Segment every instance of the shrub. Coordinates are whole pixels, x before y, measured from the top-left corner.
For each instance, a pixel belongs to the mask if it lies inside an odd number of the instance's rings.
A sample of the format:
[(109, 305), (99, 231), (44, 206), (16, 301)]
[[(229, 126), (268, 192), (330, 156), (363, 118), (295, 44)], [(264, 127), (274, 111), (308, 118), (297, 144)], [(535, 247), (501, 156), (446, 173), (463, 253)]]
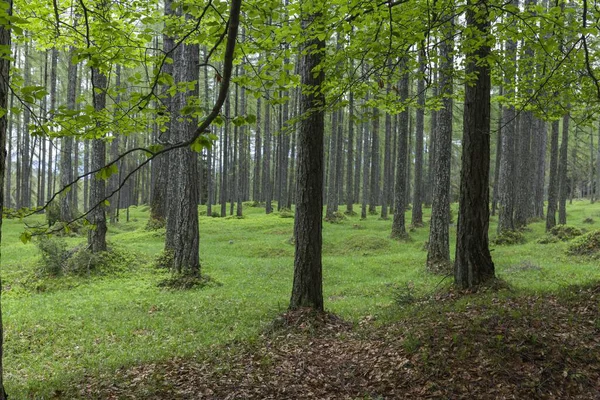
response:
[(51, 227), (60, 220), (60, 207), (58, 203), (54, 201), (50, 203), (46, 209), (46, 213), (45, 213), (47, 225)]
[(325, 218), (325, 221), (332, 223), (340, 223), (344, 220), (348, 218), (346, 216), (343, 212), (337, 211), (335, 211), (331, 217), (327, 218)]
[(560, 239), (557, 237), (550, 234), (547, 235), (537, 240), (536, 243), (541, 244), (548, 244), (560, 242)]
[(562, 241), (568, 241), (574, 238), (582, 235), (582, 231), (576, 227), (565, 225), (556, 225), (551, 229), (549, 233), (557, 238)]
[(211, 216), (211, 217), (215, 218), (219, 218), (221, 217), (220, 213), (216, 211), (212, 211)]
[(157, 268), (162, 269), (169, 269), (171, 268), (173, 264), (174, 254), (173, 250), (163, 250), (163, 251), (159, 253), (155, 260), (153, 265)]
[(56, 237), (40, 236), (36, 242), (35, 242), (41, 254), (41, 261), (40, 272), (45, 275), (58, 276), (62, 274), (66, 265), (66, 263), (71, 253), (67, 249), (66, 243), (63, 239)]
[(515, 231), (505, 230), (495, 237), (491, 242), (496, 245), (509, 245), (522, 244), (526, 241), (523, 233), (519, 231)]
[(138, 260), (136, 256), (114, 248), (108, 251), (93, 253), (86, 247), (75, 249), (67, 260), (65, 268), (65, 273), (70, 274), (79, 275), (95, 273), (113, 273), (125, 270), (136, 264)]
[(154, 218), (150, 217), (146, 225), (145, 229), (148, 231), (153, 231), (161, 229), (166, 227), (166, 220), (163, 218)]
[(286, 208), (282, 208), (279, 212), (280, 219), (281, 218), (293, 218), (294, 216), (294, 214), (290, 209)]
[(588, 217), (589, 218), (585, 218), (582, 222), (586, 224), (594, 224), (594, 220), (592, 218)]
[(600, 230), (596, 230), (584, 235), (577, 238), (570, 244), (567, 250), (567, 255), (584, 256), (588, 256), (594, 258), (600, 258)]
[(243, 202), (243, 206), (246, 207), (258, 208), (259, 207), (265, 207), (265, 203), (263, 201), (262, 203), (258, 201), (254, 200), (256, 201), (249, 201)]

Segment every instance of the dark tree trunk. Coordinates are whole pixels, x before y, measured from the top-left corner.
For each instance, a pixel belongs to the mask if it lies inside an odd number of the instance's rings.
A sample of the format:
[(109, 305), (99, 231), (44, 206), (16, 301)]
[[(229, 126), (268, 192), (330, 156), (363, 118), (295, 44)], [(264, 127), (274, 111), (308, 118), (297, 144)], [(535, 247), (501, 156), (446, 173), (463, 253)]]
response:
[(526, 226), (528, 218), (531, 214), (532, 196), (531, 180), (530, 177), (532, 172), (531, 167), (531, 151), (530, 147), (531, 141), (533, 121), (533, 115), (531, 111), (524, 111), (521, 116), (520, 125), (520, 132), (518, 136), (517, 145), (518, 157), (516, 179), (520, 184), (516, 185), (516, 196), (514, 220), (515, 228), (520, 228)]
[[(434, 174), (436, 161), (435, 156), (435, 147), (437, 130), (438, 112), (435, 110), (431, 110), (430, 113), (431, 116), (430, 121), (430, 131), (428, 143), (428, 165), (427, 182), (424, 201), (426, 205), (432, 205), (433, 197)], [(433, 76), (434, 81), (432, 87), (432, 94), (435, 99), (438, 96), (439, 92), (439, 73), (434, 71)]]
[[(466, 54), (466, 73), (470, 76), (476, 76), (476, 81), (465, 85), (464, 116), (463, 126), (464, 132), (462, 145), (463, 149), (461, 175), (459, 209), (455, 263), (455, 284), (462, 288), (471, 288), (495, 277), (495, 271), (488, 244), (489, 213), (489, 192), (490, 142), (490, 92), (491, 88), (490, 67), (487, 61), (491, 51), (488, 43), (483, 43), (479, 48)], [(467, 13), (467, 27), (474, 30), (474, 35), (490, 35), (490, 29), (488, 5), (486, 0), (476, 2), (470, 1)]]
[[(107, 250), (106, 237), (107, 228), (104, 202), (106, 191), (106, 182), (95, 175), (91, 179), (91, 183), (89, 199), (89, 206), (94, 209), (89, 215), (90, 223), (94, 225), (94, 229), (90, 229), (88, 235), (88, 245), (91, 251), (95, 253)], [(107, 77), (96, 68), (92, 68), (93, 98), (94, 109), (97, 113), (105, 109), (106, 104)], [(93, 170), (101, 169), (106, 164), (106, 145), (103, 139), (96, 139), (92, 141), (91, 168)]]
[[(443, 96), (443, 106), (437, 113), (435, 140), (432, 146), (435, 152), (432, 157), (435, 161), (434, 168), (432, 194), (432, 205), (427, 260), (427, 268), (434, 272), (449, 272), (451, 266), (449, 244), (450, 202), (450, 177), (452, 156), (453, 92), (453, 38), (447, 38), (441, 43), (440, 50), (441, 65), (438, 74), (439, 91)], [(452, 35), (454, 31), (452, 22), (448, 34)]]
[(414, 179), (414, 184), (411, 226), (415, 227), (419, 227), (423, 226), (423, 220), (422, 205), (423, 197), (422, 192), (423, 186), (423, 149), (425, 98), (425, 75), (426, 70), (424, 50), (419, 51), (419, 60), (420, 74), (424, 76), (419, 76), (417, 87), (417, 99), (418, 106), (416, 110), (415, 152)]
[[(4, 205), (4, 186), (6, 159), (7, 118), (7, 113), (0, 118), (0, 210), (2, 210)], [(8, 103), (10, 68), (10, 61), (6, 58), (0, 58), (0, 108), (6, 110)], [(2, 311), (0, 306), (0, 400), (6, 400), (8, 397), (4, 388), (3, 348), (4, 340), (4, 333), (2, 317)], [(0, 45), (10, 49), (11, 43), (11, 34), (3, 25), (0, 29)], [(6, 2), (8, 6), (7, 12), (10, 16), (12, 13), (12, 0)], [(0, 213), (0, 245), (1, 243), (2, 213)], [(0, 280), (0, 294), (2, 289), (2, 283)]]
[(376, 214), (376, 206), (380, 204), (381, 193), (380, 192), (380, 162), (379, 149), (380, 145), (379, 136), (379, 120), (380, 116), (378, 108), (373, 108), (371, 140), (371, 151), (370, 186), (369, 209), (369, 214)]
[(337, 138), (338, 143), (336, 147), (337, 147), (336, 174), (337, 198), (337, 202), (336, 211), (338, 211), (340, 205), (344, 200), (343, 184), (344, 164), (344, 160), (343, 156), (344, 152), (343, 145), (344, 147), (344, 112), (343, 108), (338, 111), (338, 124), (337, 131), (338, 129)]
[[(45, 204), (46, 174), (46, 148), (47, 142), (45, 137), (41, 137), (40, 149), (40, 153), (38, 157), (39, 162), (38, 165), (38, 177), (37, 200), (37, 206), (41, 207)], [(42, 76), (43, 86), (47, 88), (48, 86), (48, 53), (46, 50), (43, 54), (44, 58), (44, 67), (42, 71)], [(40, 107), (41, 119), (45, 122), (47, 122), (48, 109), (47, 104), (47, 96), (44, 96)]]
[[(90, 169), (90, 140), (84, 140), (84, 168), (85, 174), (89, 173)], [(88, 176), (84, 179), (83, 187), (84, 203), (84, 209), (89, 209), (90, 200), (89, 199), (90, 192), (89, 189), (90, 184), (89, 183), (92, 178)]]
[[(407, 176), (408, 147), (409, 125), (409, 108), (407, 106), (400, 114), (399, 119), (396, 164), (395, 196), (394, 205), (394, 214), (391, 233), (392, 238), (404, 239), (409, 237), (406, 230), (405, 212), (407, 205), (407, 185), (408, 181)], [(407, 71), (403, 75), (399, 85), (400, 101), (406, 104), (409, 94), (409, 77)], [(401, 65), (402, 70), (406, 68), (405, 61)]]
[[(13, 147), (12, 140), (12, 130), (14, 115), (9, 113), (6, 120), (7, 127), (4, 131), (6, 141), (8, 145), (8, 151), (5, 158), (9, 161), (5, 161), (6, 173), (3, 178), (6, 182), (6, 190), (3, 194), (3, 206), (11, 209), (13, 205), (11, 197), (12, 193), (12, 160)], [(11, 93), (10, 100), (10, 108), (12, 108), (14, 104), (14, 94)], [(0, 61), (0, 71), (3, 71), (3, 66)], [(2, 30), (0, 30), (0, 40), (2, 40)], [(0, 128), (2, 123), (0, 119)], [(2, 133), (0, 130), (0, 136)]]
[[(386, 112), (385, 117), (384, 162), (384, 169), (383, 189), (381, 199), (382, 206), (380, 215), (383, 220), (388, 219), (388, 203), (389, 195), (392, 190), (393, 184), (393, 180), (390, 180), (391, 159), (392, 125), (392, 118), (389, 112)], [(391, 93), (391, 84), (388, 82), (387, 93)]]
[[(363, 134), (363, 124), (357, 126), (357, 134), (358, 134), (356, 142), (356, 157), (354, 173), (354, 196), (353, 198), (354, 202), (358, 203), (360, 199), (361, 177), (363, 157), (363, 143), (364, 139)], [(354, 121), (351, 120), (350, 123), (354, 125)]]
[[(110, 222), (113, 223), (117, 223), (117, 211), (118, 209), (117, 196), (116, 192), (120, 183), (118, 174), (114, 174), (109, 178), (108, 185), (108, 193), (115, 193), (109, 198), (110, 204), (109, 208)], [(117, 134), (110, 144), (110, 157), (111, 161), (116, 160), (119, 155), (119, 137)], [(121, 65), (116, 65), (115, 77), (116, 79), (115, 84), (117, 88), (120, 88), (121, 82)], [(118, 107), (120, 100), (120, 94), (117, 94), (115, 101), (116, 101)]]
[[(302, 86), (300, 112), (302, 116), (298, 138), (298, 158), (296, 208), (294, 229), (295, 244), (294, 280), (289, 309), (297, 309), (301, 307), (308, 307), (318, 310), (323, 310), (322, 270), (322, 214), (324, 123), (324, 97), (321, 87), (324, 81), (324, 69), (314, 72), (324, 59), (325, 41), (309, 37), (304, 46), (307, 51), (303, 53), (301, 60), (301, 78)], [(303, 20), (303, 26), (306, 30), (316, 20), (320, 20), (320, 14), (314, 14)]]
[(558, 224), (566, 224), (566, 203), (568, 192), (567, 164), (568, 160), (568, 143), (570, 115), (568, 113), (564, 115), (563, 120), (562, 139), (559, 152), (558, 171), (558, 179), (559, 183), (558, 194)]
[(230, 95), (228, 95), (226, 100), (224, 109), (225, 123), (223, 133), (223, 154), (222, 158), (221, 181), (221, 194), (220, 198), (221, 208), (220, 213), (222, 218), (227, 216), (227, 204), (229, 189), (229, 170), (228, 166), (229, 160), (229, 149), (230, 107), (231, 107), (230, 100)]

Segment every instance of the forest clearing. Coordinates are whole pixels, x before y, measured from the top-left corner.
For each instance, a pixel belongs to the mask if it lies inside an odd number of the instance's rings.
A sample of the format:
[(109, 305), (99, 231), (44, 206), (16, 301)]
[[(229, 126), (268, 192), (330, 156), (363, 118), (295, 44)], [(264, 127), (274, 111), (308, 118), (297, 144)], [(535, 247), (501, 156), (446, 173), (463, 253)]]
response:
[[(206, 398), (309, 398), (357, 398), (498, 398), (503, 396), (525, 398), (593, 398), (598, 396), (600, 342), (598, 305), (600, 270), (597, 259), (566, 255), (567, 248), (574, 239), (545, 244), (538, 243), (545, 235), (543, 222), (532, 223), (524, 233), (525, 244), (492, 246), (500, 288), (483, 289), (477, 294), (461, 294), (453, 288), (452, 277), (428, 273), (425, 268), (427, 227), (415, 229), (407, 242), (389, 239), (390, 222), (372, 216), (363, 221), (357, 216), (324, 226), (324, 293), (326, 310), (338, 316), (312, 319), (302, 314), (286, 314), (293, 274), (293, 219), (277, 213), (266, 215), (263, 207), (247, 207), (244, 219), (200, 217), (202, 267), (211, 280), (204, 287), (181, 291), (157, 286), (171, 273), (156, 266), (155, 258), (163, 250), (164, 230), (147, 230), (148, 206), (131, 207), (130, 221), (109, 225), (108, 245), (119, 255), (109, 269), (52, 278), (41, 273), (40, 253), (34, 243), (24, 244), (18, 239), (24, 224), (17, 219), (5, 220), (3, 238), (6, 388), (17, 399), (88, 398), (189, 399)], [(600, 227), (600, 205), (576, 200), (567, 210), (572, 226), (590, 232)], [(66, 237), (70, 248), (86, 241), (81, 237)]]

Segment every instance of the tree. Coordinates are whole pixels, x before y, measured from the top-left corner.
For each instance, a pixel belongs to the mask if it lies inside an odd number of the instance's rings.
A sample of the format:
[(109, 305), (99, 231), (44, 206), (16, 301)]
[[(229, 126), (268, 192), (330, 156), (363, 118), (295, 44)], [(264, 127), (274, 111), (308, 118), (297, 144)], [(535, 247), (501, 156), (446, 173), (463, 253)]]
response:
[[(558, 220), (559, 224), (566, 224), (566, 202), (569, 188), (567, 172), (569, 133), (570, 114), (566, 113), (563, 117), (562, 138), (559, 152), (558, 169)], [(569, 190), (575, 190), (572, 186)]]
[(441, 63), (439, 73), (439, 92), (442, 96), (443, 106), (437, 113), (435, 139), (433, 145), (435, 162), (434, 167), (432, 195), (432, 206), (428, 247), (427, 262), (428, 269), (435, 271), (443, 271), (450, 267), (449, 233), (450, 211), (450, 176), (452, 156), (453, 90), (453, 34), (453, 23), (450, 21), (446, 39), (441, 42), (440, 49)]
[(414, 228), (423, 226), (423, 215), (422, 211), (423, 193), (423, 147), (424, 125), (425, 101), (426, 94), (425, 83), (425, 74), (426, 70), (425, 61), (424, 49), (419, 50), (419, 74), (421, 75), (418, 80), (417, 91), (418, 106), (416, 112), (415, 152), (415, 164), (413, 200), (412, 217), (411, 224)]
[(462, 288), (471, 288), (493, 278), (495, 274), (494, 266), (489, 249), (488, 233), (489, 221), (489, 188), (490, 144), (490, 96), (491, 84), (489, 58), (491, 50), (489, 40), (490, 30), (488, 0), (469, 0), (466, 19), (470, 35), (478, 35), (477, 47), (467, 49), (465, 71), (467, 75), (467, 81), (465, 85), (461, 177), (460, 184), (458, 225), (454, 275), (456, 285)]
[[(399, 122), (399, 135), (397, 144), (396, 167), (395, 195), (394, 206), (394, 215), (392, 225), (391, 238), (404, 239), (408, 238), (408, 234), (406, 230), (405, 213), (407, 202), (407, 168), (409, 125), (409, 111), (406, 103), (408, 99), (409, 87), (409, 79), (408, 72), (404, 72), (399, 85), (400, 100), (404, 105), (404, 110), (400, 113)], [(401, 64), (402, 69), (406, 68), (405, 60)]]
[(300, 113), (301, 117), (298, 138), (298, 153), (296, 207), (294, 227), (295, 246), (294, 277), (289, 309), (308, 307), (322, 311), (324, 307), (322, 285), (322, 244), (323, 172), (324, 116), (325, 97), (322, 91), (325, 75), (323, 69), (317, 69), (322, 62), (324, 57), (325, 41), (307, 33), (308, 29), (320, 20), (322, 16), (320, 12), (313, 9), (317, 5), (307, 2), (302, 4), (302, 24), (306, 37), (303, 47), (300, 70), (301, 76)]
[[(0, 118), (0, 210), (4, 205), (4, 187), (6, 158), (6, 143), (8, 118), (5, 112)], [(10, 67), (10, 58), (5, 54), (0, 60), (0, 110), (7, 110), (8, 102)], [(0, 400), (6, 400), (8, 397), (5, 391), (4, 384), (3, 363), (4, 345), (4, 327), (2, 319), (1, 299), (2, 283), (0, 278)], [(0, 27), (0, 46), (10, 49), (11, 43), (11, 36), (10, 25), (5, 22)], [(2, 10), (6, 17), (12, 15), (12, 0), (4, 1), (4, 3), (7, 7)], [(0, 213), (0, 245), (1, 243), (1, 233), (3, 213)], [(0, 247), (0, 259), (1, 257), (1, 245)]]

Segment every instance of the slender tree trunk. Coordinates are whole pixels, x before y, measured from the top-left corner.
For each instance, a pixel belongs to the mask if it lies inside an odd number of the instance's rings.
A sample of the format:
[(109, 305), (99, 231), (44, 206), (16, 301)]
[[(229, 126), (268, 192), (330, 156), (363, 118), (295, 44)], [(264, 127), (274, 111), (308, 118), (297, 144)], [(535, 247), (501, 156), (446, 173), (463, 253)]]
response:
[(544, 218), (544, 196), (545, 180), (546, 160), (547, 138), (547, 127), (546, 122), (538, 119), (536, 119), (536, 128), (533, 134), (535, 139), (531, 150), (535, 152), (535, 162), (532, 168), (535, 183), (534, 184), (534, 216), (537, 218)]
[[(53, 48), (51, 52), (50, 86), (50, 110), (52, 114), (56, 111), (57, 97), (57, 74), (58, 52), (57, 48)], [(47, 178), (47, 189), (46, 191), (47, 195), (46, 200), (48, 201), (54, 195), (53, 180), (53, 144), (50, 140), (48, 147), (48, 155)]]
[[(405, 109), (401, 112), (399, 117), (398, 136), (397, 159), (395, 188), (394, 215), (391, 233), (391, 238), (404, 239), (409, 238), (406, 229), (405, 213), (407, 205), (407, 173), (409, 124), (409, 108), (405, 106)], [(399, 85), (400, 101), (406, 104), (409, 94), (409, 79), (408, 72), (404, 72)], [(400, 64), (402, 69), (406, 69), (406, 60)]]
[[(91, 251), (95, 253), (107, 250), (106, 237), (106, 230), (107, 232), (105, 209), (103, 202), (106, 192), (106, 181), (96, 176), (92, 176), (89, 199), (89, 207), (94, 209), (89, 215), (90, 219), (90, 223), (94, 225), (94, 229), (90, 229), (88, 235), (88, 245)], [(95, 68), (92, 68), (93, 96), (94, 109), (98, 112), (106, 108), (106, 99), (107, 79), (105, 75)], [(103, 167), (106, 163), (106, 145), (103, 139), (96, 139), (92, 141), (91, 169), (96, 170)]]
[[(353, 198), (354, 202), (358, 203), (360, 199), (361, 178), (363, 155), (363, 143), (364, 139), (363, 134), (363, 124), (358, 126), (357, 133), (358, 134), (356, 142), (356, 156), (354, 174), (354, 194)], [(354, 125), (354, 122), (351, 118), (350, 123)]]
[(570, 114), (568, 113), (564, 115), (563, 119), (562, 140), (559, 152), (558, 171), (559, 186), (558, 191), (558, 224), (566, 224), (567, 219), (566, 216), (566, 203), (568, 192), (567, 161), (568, 163), (568, 142), (569, 130)]
[(265, 105), (264, 137), (263, 151), (264, 155), (263, 160), (263, 193), (265, 201), (265, 206), (266, 214), (269, 214), (273, 212), (272, 203), (272, 193), (271, 170), (271, 143), (272, 139), (271, 128), (271, 106), (267, 102)]
[(362, 122), (363, 140), (363, 170), (362, 195), (361, 216), (362, 220), (367, 218), (367, 208), (369, 192), (369, 184), (370, 160), (369, 145), (370, 139), (369, 130), (369, 126), (368, 122)]
[[(389, 112), (386, 112), (385, 117), (385, 131), (384, 154), (384, 168), (383, 190), (381, 198), (382, 199), (381, 216), (382, 219), (388, 219), (388, 204), (389, 194), (392, 190), (393, 180), (390, 180), (391, 158), (392, 127), (392, 118)], [(387, 91), (388, 95), (391, 91), (391, 83), (388, 83)]]
[[(117, 213), (118, 205), (116, 201), (117, 196), (116, 193), (109, 198), (110, 204), (109, 208), (110, 222), (114, 224), (118, 221), (116, 217)], [(119, 135), (116, 135), (110, 144), (110, 157), (111, 161), (117, 159), (119, 155)], [(111, 193), (116, 192), (120, 183), (118, 174), (114, 174), (109, 178), (108, 185), (108, 192)], [(117, 65), (115, 69), (115, 84), (118, 90), (121, 85), (121, 66)], [(120, 102), (120, 96), (118, 93), (115, 100), (116, 104), (115, 109)]]
[(376, 206), (380, 204), (381, 193), (380, 192), (380, 162), (379, 149), (380, 145), (379, 136), (379, 117), (380, 119), (379, 109), (374, 107), (373, 110), (371, 139), (371, 153), (370, 186), (369, 209), (369, 214), (376, 214)]
[[(7, 118), (7, 113), (0, 118), (0, 210), (2, 210), (4, 205), (4, 186), (6, 159)], [(9, 84), (10, 72), (10, 62), (8, 58), (2, 58), (0, 61), (0, 108), (6, 110), (8, 103)], [(0, 400), (6, 400), (8, 397), (4, 388), (4, 368), (3, 359), (4, 329), (2, 318), (2, 310), (0, 306)], [(0, 27), (0, 45), (7, 48), (11, 47), (11, 36), (10, 31), (4, 25)], [(8, 15), (12, 15), (12, 0), (7, 0), (8, 9), (6, 11)], [(0, 245), (1, 243), (2, 214), (0, 211)], [(0, 295), (2, 290), (2, 283), (0, 279)]]
[(451, 267), (449, 243), (451, 164), (452, 159), (453, 89), (453, 70), (454, 66), (453, 53), (453, 23), (449, 23), (448, 33), (450, 38), (443, 40), (440, 46), (440, 54), (441, 62), (438, 74), (439, 89), (443, 99), (443, 106), (437, 113), (435, 140), (432, 146), (435, 152), (433, 156), (435, 171), (433, 175), (432, 204), (427, 260), (427, 269), (436, 272), (449, 272)]
[(419, 77), (417, 85), (417, 100), (418, 106), (416, 110), (415, 152), (414, 181), (412, 216), (411, 224), (414, 228), (423, 226), (423, 219), (422, 206), (423, 196), (422, 192), (423, 178), (423, 149), (425, 98), (425, 79), (424, 75), (426, 70), (424, 50), (419, 51), (419, 64), (421, 77)]
[(331, 117), (331, 127), (329, 151), (329, 164), (327, 170), (327, 195), (326, 200), (327, 204), (326, 211), (326, 220), (331, 221), (335, 219), (334, 214), (337, 210), (338, 206), (338, 196), (336, 176), (337, 168), (336, 163), (338, 159), (337, 155), (338, 151), (337, 147), (338, 143), (337, 137), (338, 133), (337, 124), (338, 126), (338, 115), (337, 110), (332, 112)]
[[(498, 124), (496, 142), (496, 153), (494, 173), (494, 181), (492, 199), (491, 215), (495, 216), (498, 205), (499, 191), (499, 184), (500, 168), (502, 156), (502, 149), (503, 115), (503, 107), (500, 103), (499, 107), (498, 118)], [(503, 94), (503, 90), (500, 86), (500, 96), (504, 95)]]
[[(354, 95), (352, 91), (349, 92), (349, 106), (348, 129), (348, 143), (346, 171), (346, 214), (352, 215), (354, 214), (353, 205), (356, 200), (354, 189), (355, 171), (353, 170), (354, 162)], [(360, 142), (356, 144), (360, 147)], [(353, 65), (351, 61), (351, 66)]]
[(551, 142), (549, 174), (548, 199), (548, 207), (546, 215), (546, 232), (550, 231), (556, 224), (556, 214), (558, 202), (559, 179), (558, 175), (559, 139), (559, 120), (552, 121), (551, 130)]
[(221, 197), (220, 195), (221, 210), (220, 211), (221, 217), (226, 217), (227, 213), (228, 187), (229, 183), (228, 174), (228, 165), (229, 159), (228, 155), (229, 149), (229, 135), (230, 103), (230, 96), (229, 94), (225, 102), (225, 107), (224, 111), (225, 117), (225, 124), (223, 132), (223, 154), (222, 158), (221, 181)]
[[(13, 151), (12, 136), (12, 129), (14, 116), (10, 112), (7, 117), (7, 129), (5, 130), (6, 140), (8, 144), (7, 160), (5, 164), (6, 166), (6, 174), (3, 179), (6, 181), (6, 190), (4, 193), (3, 202), (3, 206), (11, 209), (13, 205), (11, 197), (12, 193), (12, 155)], [(14, 104), (14, 94), (11, 93), (10, 98), (10, 107), (12, 108)], [(0, 71), (3, 71), (3, 66), (0, 60)], [(3, 33), (0, 29), (0, 40), (2, 40)], [(2, 90), (2, 86), (0, 84), (0, 90)], [(0, 119), (0, 128), (2, 123)], [(0, 136), (2, 133), (0, 130)], [(0, 97), (0, 102), (2, 101)]]
[[(495, 277), (495, 270), (489, 249), (488, 237), (489, 219), (489, 196), (490, 138), (490, 94), (491, 86), (490, 67), (487, 61), (491, 51), (489, 45), (485, 41), (478, 49), (470, 51), (466, 56), (466, 73), (470, 76), (476, 76), (476, 82), (465, 84), (463, 150), (461, 174), (459, 210), (455, 264), (455, 284), (462, 288), (470, 288)], [(466, 18), (468, 27), (477, 35), (487, 37), (490, 33), (489, 13), (487, 0), (470, 0)]]
[[(29, 107), (25, 107), (23, 111), (23, 123), (21, 153), (21, 179), (20, 181), (21, 207), (30, 208), (31, 206), (31, 173), (30, 164), (31, 160), (30, 155), (30, 140), (29, 127), (31, 115)], [(29, 40), (26, 36), (26, 40), (24, 46), (24, 68), (23, 72), (24, 76), (24, 86), (31, 86), (31, 73), (29, 51), (30, 49)]]
[[(430, 121), (430, 131), (428, 143), (428, 153), (427, 186), (425, 193), (425, 197), (424, 201), (426, 205), (432, 205), (433, 197), (434, 174), (436, 161), (435, 156), (435, 147), (437, 130), (438, 112), (435, 110), (431, 110), (430, 113), (431, 116)], [(437, 71), (433, 73), (432, 95), (436, 99), (440, 91), (438, 90), (439, 82), (438, 73)]]
[(261, 191), (262, 185), (261, 175), (262, 155), (261, 119), (261, 112), (262, 100), (260, 97), (257, 99), (256, 112), (255, 142), (254, 165), (253, 194), (253, 201), (262, 201), (262, 195)]
[[(73, 180), (73, 162), (72, 164), (74, 138), (71, 136), (66, 136), (61, 139), (60, 176), (61, 187), (67, 187)], [(77, 90), (78, 65), (73, 63), (68, 63), (67, 93), (67, 108), (70, 110), (75, 110), (75, 105)], [(60, 208), (60, 220), (64, 222), (72, 221), (74, 214), (74, 208), (72, 187), (61, 195)], [(75, 53), (75, 48), (71, 46), (69, 49), (69, 59), (72, 59)]]
[[(324, 77), (323, 68), (315, 73), (315, 69), (324, 59), (325, 41), (309, 37), (303, 47), (308, 50), (303, 52), (301, 60), (301, 77), (302, 87), (300, 108), (302, 116), (298, 139), (297, 202), (294, 227), (295, 243), (294, 280), (289, 309), (297, 309), (301, 307), (308, 307), (323, 311), (322, 270), (322, 212), (324, 124), (324, 106), (325, 98), (322, 92)], [(303, 28), (307, 29), (321, 18), (320, 14), (313, 14), (303, 19)], [(305, 93), (304, 88), (309, 88)]]

